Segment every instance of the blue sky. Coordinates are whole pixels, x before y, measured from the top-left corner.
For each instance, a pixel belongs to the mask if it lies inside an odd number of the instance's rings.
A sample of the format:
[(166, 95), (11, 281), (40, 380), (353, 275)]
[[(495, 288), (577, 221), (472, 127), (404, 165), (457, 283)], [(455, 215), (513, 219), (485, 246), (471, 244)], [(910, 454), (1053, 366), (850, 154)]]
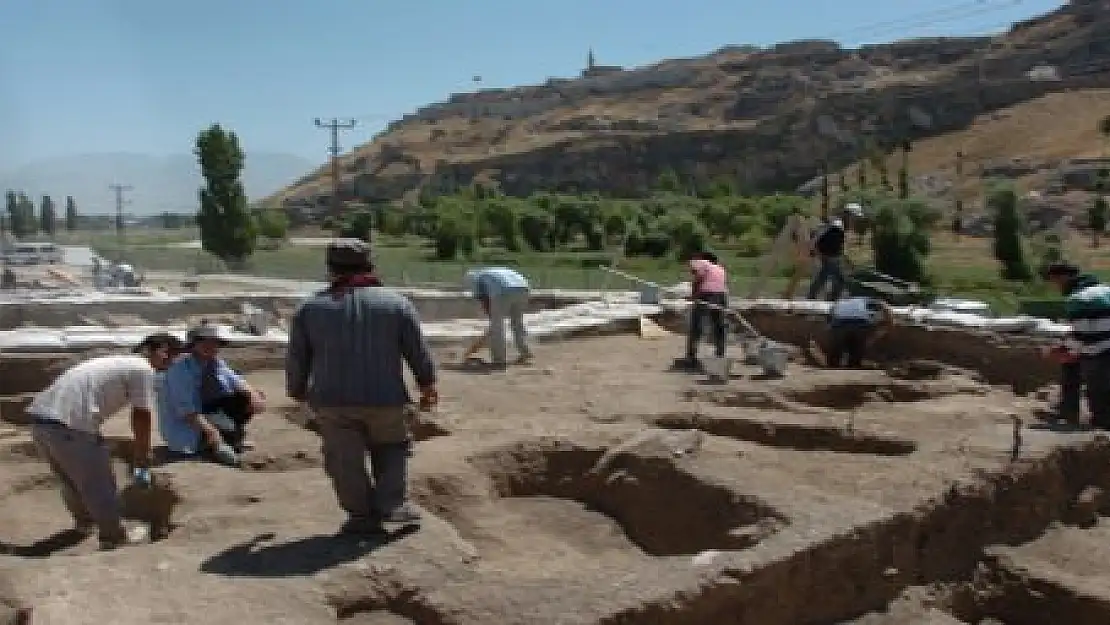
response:
[(471, 89), (475, 74), (489, 87), (540, 82), (550, 76), (571, 76), (581, 69), (587, 48), (594, 46), (600, 64), (641, 65), (665, 58), (699, 55), (729, 44), (766, 44), (801, 38), (833, 38), (851, 45), (913, 36), (987, 32), (1061, 5), (1057, 0), (825, 0), (564, 0), (557, 2), (490, 0), (3, 0), (3, 35), (0, 39), (0, 169), (43, 158), (92, 152), (187, 153), (197, 131), (215, 120), (239, 132), (246, 149), (285, 152), (323, 161), (326, 156), (327, 134), (311, 126), (313, 117), (358, 117), (361, 127), (343, 137), (347, 147), (366, 140), (387, 121), (453, 92)]

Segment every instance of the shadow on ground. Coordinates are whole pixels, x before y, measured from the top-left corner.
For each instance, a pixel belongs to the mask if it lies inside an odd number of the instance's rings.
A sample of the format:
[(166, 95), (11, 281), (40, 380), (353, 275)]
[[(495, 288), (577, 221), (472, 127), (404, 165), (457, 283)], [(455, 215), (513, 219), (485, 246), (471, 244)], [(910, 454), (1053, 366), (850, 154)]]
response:
[(27, 545), (18, 545), (0, 541), (0, 554), (25, 558), (45, 558), (70, 548), (75, 547), (83, 542), (88, 537), (70, 528), (53, 534)]
[(381, 536), (365, 537), (354, 537), (342, 535), (317, 535), (275, 544), (263, 544), (274, 540), (275, 535), (271, 533), (261, 534), (250, 540), (222, 551), (204, 561), (199, 568), (201, 572), (234, 577), (252, 577), (269, 578), (306, 576), (356, 560), (417, 531), (417, 526), (409, 526)]

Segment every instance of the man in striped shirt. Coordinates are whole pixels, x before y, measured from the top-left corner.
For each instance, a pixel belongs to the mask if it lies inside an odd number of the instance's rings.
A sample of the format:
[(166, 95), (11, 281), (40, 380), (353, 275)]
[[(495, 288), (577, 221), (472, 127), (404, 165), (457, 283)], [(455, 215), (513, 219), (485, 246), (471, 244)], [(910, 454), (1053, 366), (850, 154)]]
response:
[(1067, 351), (1078, 356), (1079, 366), (1087, 392), (1087, 401), (1093, 427), (1110, 430), (1110, 286), (1103, 284), (1093, 276), (1081, 273), (1078, 267), (1069, 263), (1057, 262), (1049, 266), (1046, 272), (1047, 278), (1055, 284), (1065, 298), (1064, 319), (1073, 326), (1066, 342)]
[[(331, 479), (340, 504), (348, 516), (342, 532), (356, 534), (375, 534), (383, 531), (383, 523), (410, 524), (420, 521), (421, 512), (407, 501), (407, 474), (412, 445), (408, 408), (411, 401), (402, 367), (407, 363), (420, 389), (420, 409), (430, 409), (437, 401), (435, 366), (414, 305), (403, 294), (382, 288), (373, 271), (369, 246), (358, 239), (340, 239), (329, 244), (325, 257), (332, 285), (303, 302), (291, 319), (286, 365), (287, 394), (293, 399), (306, 402), (314, 412), (323, 442), (325, 471)], [(366, 454), (370, 454), (370, 473), (366, 466)]]

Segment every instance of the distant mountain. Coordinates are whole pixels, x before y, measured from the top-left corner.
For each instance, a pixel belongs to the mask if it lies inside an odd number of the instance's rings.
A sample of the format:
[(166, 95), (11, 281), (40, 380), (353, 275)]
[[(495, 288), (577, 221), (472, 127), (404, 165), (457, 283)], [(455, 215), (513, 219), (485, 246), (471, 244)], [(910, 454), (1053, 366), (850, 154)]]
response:
[[(130, 202), (125, 211), (135, 215), (153, 215), (165, 212), (192, 213), (197, 209), (197, 190), (202, 183), (195, 157), (191, 155), (158, 156), (124, 153), (102, 153), (68, 156), (39, 161), (8, 171), (0, 171), (0, 191), (9, 189), (22, 191), (36, 199), (47, 193), (60, 205), (67, 194), (74, 197), (81, 212), (87, 214), (112, 213), (115, 209), (115, 197), (108, 185), (115, 183), (128, 184), (135, 188), (126, 195)], [(244, 185), (250, 200), (262, 199), (294, 181), (320, 164), (294, 155), (278, 153), (248, 153), (244, 171)]]

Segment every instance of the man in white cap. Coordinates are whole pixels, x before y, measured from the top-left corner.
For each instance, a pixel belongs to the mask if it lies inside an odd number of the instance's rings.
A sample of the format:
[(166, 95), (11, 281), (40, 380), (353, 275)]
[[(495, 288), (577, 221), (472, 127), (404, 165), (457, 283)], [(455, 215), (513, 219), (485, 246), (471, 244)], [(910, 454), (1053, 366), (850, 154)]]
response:
[(818, 260), (818, 267), (810, 286), (807, 299), (817, 299), (827, 282), (830, 290), (828, 300), (835, 301), (840, 298), (841, 293), (845, 285), (843, 258), (846, 242), (846, 235), (843, 221), (839, 218), (835, 218), (816, 233), (813, 243), (813, 250)]

